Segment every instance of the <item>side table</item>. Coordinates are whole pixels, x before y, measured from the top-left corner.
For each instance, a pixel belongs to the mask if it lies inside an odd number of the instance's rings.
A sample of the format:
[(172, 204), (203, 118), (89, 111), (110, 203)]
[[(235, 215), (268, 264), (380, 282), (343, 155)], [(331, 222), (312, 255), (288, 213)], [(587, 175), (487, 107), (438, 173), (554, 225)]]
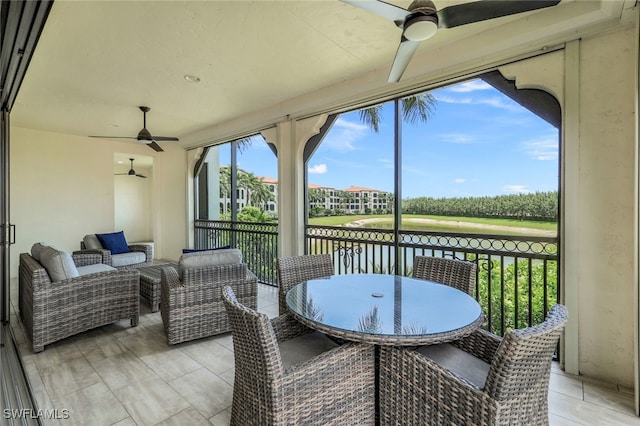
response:
[(151, 312), (157, 312), (159, 309), (160, 300), (161, 296), (160, 297), (161, 269), (164, 267), (171, 266), (177, 269), (178, 265), (177, 263), (166, 263), (137, 268), (140, 273), (140, 294), (149, 304), (151, 308)]

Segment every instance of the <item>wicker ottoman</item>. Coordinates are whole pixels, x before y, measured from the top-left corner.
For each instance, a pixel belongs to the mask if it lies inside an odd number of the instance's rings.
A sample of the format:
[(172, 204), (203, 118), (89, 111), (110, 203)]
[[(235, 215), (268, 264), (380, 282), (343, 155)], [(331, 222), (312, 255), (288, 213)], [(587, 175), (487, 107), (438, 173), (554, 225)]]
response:
[(172, 266), (176, 268), (179, 266), (175, 263), (166, 263), (145, 267), (136, 268), (140, 273), (140, 294), (149, 304), (151, 308), (151, 312), (157, 312), (159, 309), (161, 294), (160, 284), (161, 280), (161, 267)]

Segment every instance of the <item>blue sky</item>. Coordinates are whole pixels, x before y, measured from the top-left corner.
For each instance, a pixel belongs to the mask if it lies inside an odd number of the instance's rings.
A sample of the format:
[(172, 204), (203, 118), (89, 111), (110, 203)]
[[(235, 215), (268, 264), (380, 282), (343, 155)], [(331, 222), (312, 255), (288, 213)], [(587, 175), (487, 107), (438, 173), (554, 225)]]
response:
[[(411, 198), (420, 196), (447, 197), (497, 195), (558, 190), (558, 130), (480, 80), (471, 81), (431, 91), (437, 102), (432, 117), (426, 122), (417, 124), (403, 123), (402, 198)], [(308, 170), (310, 183), (342, 189), (354, 185), (393, 192), (393, 103), (384, 104), (380, 128), (377, 134), (360, 121), (358, 112), (345, 113), (340, 116), (310, 160)], [(264, 143), (255, 143), (239, 156), (239, 166), (259, 176), (277, 177), (277, 160)], [(223, 155), (221, 162), (226, 163)]]

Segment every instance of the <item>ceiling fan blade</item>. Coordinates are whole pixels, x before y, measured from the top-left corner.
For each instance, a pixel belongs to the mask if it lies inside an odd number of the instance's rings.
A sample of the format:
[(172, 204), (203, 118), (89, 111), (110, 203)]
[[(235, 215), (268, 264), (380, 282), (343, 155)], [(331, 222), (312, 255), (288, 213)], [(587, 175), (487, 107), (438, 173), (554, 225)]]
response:
[(155, 141), (178, 141), (180, 140), (176, 137), (157, 136), (153, 136), (152, 139)]
[(372, 0), (340, 0), (343, 2), (378, 15), (384, 18), (394, 21), (399, 26), (403, 23), (410, 12), (400, 7), (382, 1)]
[(560, 0), (483, 0), (455, 5), (443, 8), (437, 12), (439, 28), (449, 28), (515, 14), (551, 7), (560, 3)]
[(135, 174), (135, 176), (140, 178), (144, 178), (146, 179), (147, 177), (143, 175), (137, 174)]
[(157, 152), (163, 152), (164, 150), (154, 141), (150, 141), (147, 145)]
[(388, 79), (388, 82), (398, 82), (403, 74), (420, 43), (419, 41), (411, 41), (403, 37), (400, 43), (395, 56)]
[(135, 137), (130, 137), (112, 136), (100, 136), (90, 135), (89, 137), (95, 138), (99, 138), (116, 139), (138, 139)]

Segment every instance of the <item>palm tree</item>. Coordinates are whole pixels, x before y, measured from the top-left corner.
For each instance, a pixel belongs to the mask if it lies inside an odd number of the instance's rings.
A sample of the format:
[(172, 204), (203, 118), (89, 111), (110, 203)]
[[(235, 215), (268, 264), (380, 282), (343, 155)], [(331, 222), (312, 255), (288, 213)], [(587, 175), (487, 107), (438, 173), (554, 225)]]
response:
[(267, 207), (268, 202), (273, 201), (275, 198), (273, 193), (269, 189), (268, 185), (258, 178), (255, 183), (252, 194), (252, 204), (257, 207), (264, 211)]
[(320, 204), (324, 207), (324, 202), (326, 198), (326, 192), (324, 189), (310, 188), (308, 190), (308, 196), (309, 204), (314, 207)]
[[(436, 103), (436, 99), (429, 93), (424, 92), (419, 94), (409, 96), (401, 99), (401, 104), (403, 119), (410, 123), (415, 123), (419, 121), (426, 122), (435, 110)], [(359, 111), (361, 121), (371, 127), (376, 134), (379, 130), (379, 125), (381, 121), (382, 104), (378, 104)]]
[(219, 170), (220, 176), (220, 196), (223, 201), (223, 209), (222, 214), (227, 214), (227, 204), (226, 200), (231, 198), (231, 168), (222, 166)]

